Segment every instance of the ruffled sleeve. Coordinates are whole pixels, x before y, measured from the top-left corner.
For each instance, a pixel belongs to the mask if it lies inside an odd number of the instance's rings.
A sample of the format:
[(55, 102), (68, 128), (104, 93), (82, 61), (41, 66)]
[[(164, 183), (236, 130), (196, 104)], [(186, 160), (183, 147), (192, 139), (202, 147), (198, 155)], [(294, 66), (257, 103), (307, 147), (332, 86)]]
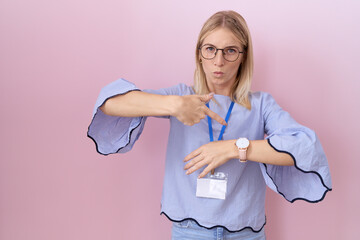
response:
[(294, 166), (279, 166), (267, 164), (261, 164), (261, 169), (265, 180), (267, 184), (271, 189), (280, 194), (287, 200), (291, 202), (301, 199), (310, 202), (317, 202), (322, 200), (325, 196), (327, 192), (332, 190), (332, 186), (328, 163), (325, 154), (317, 136), (314, 131), (297, 123), (288, 113), (280, 108), (271, 95), (264, 93), (262, 100), (262, 112), (265, 125), (265, 131), (268, 142), (276, 151), (290, 154), (294, 161)]
[[(103, 105), (106, 100), (117, 95), (125, 94), (131, 91), (141, 91), (134, 84), (124, 79), (120, 79), (113, 82), (104, 87), (101, 91), (96, 102), (93, 112), (93, 117), (88, 129), (87, 136), (93, 140), (96, 146), (96, 150), (101, 154), (106, 155), (114, 153), (123, 153), (131, 150), (134, 144), (141, 134), (147, 117), (120, 117), (107, 115), (102, 112), (99, 107)], [(144, 91), (157, 94), (166, 95), (180, 95), (182, 89), (186, 88), (185, 84), (180, 84), (173, 87), (156, 90), (144, 90)]]

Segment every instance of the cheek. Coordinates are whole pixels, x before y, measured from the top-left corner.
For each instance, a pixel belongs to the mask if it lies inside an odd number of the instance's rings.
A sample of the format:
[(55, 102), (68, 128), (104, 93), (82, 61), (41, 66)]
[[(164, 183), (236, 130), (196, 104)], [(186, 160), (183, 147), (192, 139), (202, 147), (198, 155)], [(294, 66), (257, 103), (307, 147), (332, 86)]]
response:
[(237, 74), (240, 66), (240, 62), (238, 63), (235, 64), (235, 62), (233, 65), (229, 66), (229, 72), (232, 72), (233, 74)]
[(203, 62), (202, 65), (203, 69), (206, 75), (207, 74), (211, 71), (210, 70), (209, 63)]

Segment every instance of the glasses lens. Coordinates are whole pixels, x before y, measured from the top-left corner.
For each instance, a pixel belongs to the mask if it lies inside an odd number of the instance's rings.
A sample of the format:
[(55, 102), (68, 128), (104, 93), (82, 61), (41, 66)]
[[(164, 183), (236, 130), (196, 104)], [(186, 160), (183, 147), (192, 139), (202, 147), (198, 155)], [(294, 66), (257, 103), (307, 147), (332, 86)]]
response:
[(224, 58), (228, 61), (236, 61), (240, 53), (239, 53), (238, 49), (232, 47), (228, 47), (224, 49)]
[(201, 49), (201, 53), (204, 58), (207, 59), (211, 59), (215, 57), (216, 48), (214, 46), (208, 45), (204, 45)]
[[(223, 55), (224, 59), (230, 62), (236, 61), (238, 58), (240, 53), (238, 49), (234, 47), (226, 47), (223, 51)], [(205, 45), (201, 47), (201, 54), (203, 58), (208, 59), (213, 59), (217, 53), (217, 48), (211, 45)], [(219, 49), (218, 50), (222, 51), (223, 50)]]

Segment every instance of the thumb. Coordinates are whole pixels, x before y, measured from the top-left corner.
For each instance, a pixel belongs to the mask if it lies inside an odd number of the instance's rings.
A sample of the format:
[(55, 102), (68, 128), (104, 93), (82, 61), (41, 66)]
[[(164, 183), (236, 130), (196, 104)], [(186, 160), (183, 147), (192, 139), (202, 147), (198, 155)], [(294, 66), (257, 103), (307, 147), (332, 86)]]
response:
[(210, 101), (213, 97), (214, 93), (210, 93), (208, 94), (200, 95), (200, 100), (206, 103), (206, 102)]

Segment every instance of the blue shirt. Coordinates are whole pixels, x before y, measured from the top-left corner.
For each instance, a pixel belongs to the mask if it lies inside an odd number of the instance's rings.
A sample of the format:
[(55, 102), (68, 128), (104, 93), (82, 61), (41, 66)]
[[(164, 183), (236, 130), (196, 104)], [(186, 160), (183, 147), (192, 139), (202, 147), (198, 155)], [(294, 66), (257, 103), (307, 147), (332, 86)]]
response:
[[(228, 125), (223, 136), (223, 140), (234, 139), (245, 137), (251, 140), (258, 140), (266, 138), (271, 146), (277, 151), (289, 153), (294, 160), (295, 166), (279, 166), (249, 161), (245, 163), (239, 163), (238, 159), (232, 159), (215, 170), (228, 174), (227, 192), (225, 200), (195, 197), (197, 177), (203, 168), (190, 175), (185, 175), (183, 159), (192, 151), (209, 142), (209, 132), (206, 118), (191, 127), (185, 125), (172, 116), (167, 116), (170, 122), (170, 130), (167, 148), (165, 172), (161, 204), (161, 210), (171, 221), (181, 221), (187, 219), (193, 219), (201, 226), (208, 228), (220, 225), (230, 231), (238, 231), (249, 228), (256, 232), (261, 230), (265, 224), (265, 193), (266, 185), (290, 202), (300, 199), (310, 202), (317, 202), (323, 199), (327, 191), (331, 190), (331, 179), (327, 160), (319, 140), (313, 131), (299, 124), (285, 111), (280, 108), (271, 95), (261, 92), (250, 93), (251, 111), (236, 103), (229, 119)], [(105, 155), (115, 153), (123, 153), (129, 151), (139, 137), (143, 129), (147, 117), (116, 117), (106, 115), (98, 108), (110, 97), (139, 89), (133, 84), (122, 78), (102, 88), (93, 112), (93, 118), (88, 130), (88, 136), (94, 140), (98, 152)], [(143, 90), (147, 92), (165, 95), (186, 95), (195, 94), (192, 88), (184, 84), (180, 84), (175, 86), (158, 90)], [(210, 100), (210, 109), (221, 116), (225, 116), (231, 101), (230, 97), (216, 94), (214, 96), (218, 104)], [(213, 131), (215, 137), (219, 135), (222, 125), (213, 120)]]

